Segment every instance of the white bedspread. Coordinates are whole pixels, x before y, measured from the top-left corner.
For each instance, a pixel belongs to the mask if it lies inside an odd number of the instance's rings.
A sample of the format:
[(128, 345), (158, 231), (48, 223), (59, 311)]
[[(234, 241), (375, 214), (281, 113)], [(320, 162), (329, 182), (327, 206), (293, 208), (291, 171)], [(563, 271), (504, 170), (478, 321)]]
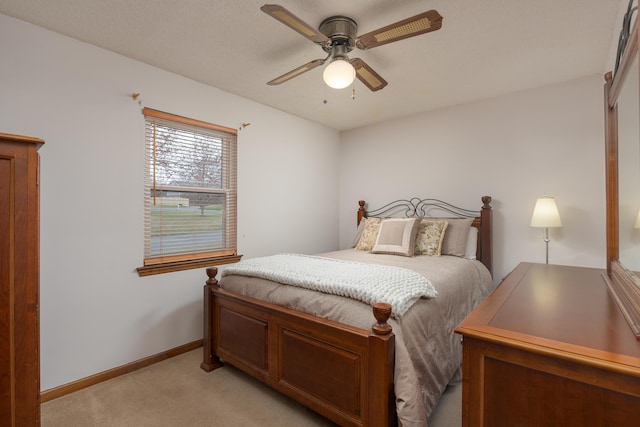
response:
[(391, 304), (393, 317), (399, 318), (420, 298), (435, 298), (438, 293), (427, 278), (409, 269), (391, 266), (372, 264), (299, 254), (279, 254), (275, 255), (245, 260), (226, 268), (222, 273), (222, 277), (233, 274), (261, 278), (325, 293), (348, 297), (372, 305), (377, 302), (385, 302)]

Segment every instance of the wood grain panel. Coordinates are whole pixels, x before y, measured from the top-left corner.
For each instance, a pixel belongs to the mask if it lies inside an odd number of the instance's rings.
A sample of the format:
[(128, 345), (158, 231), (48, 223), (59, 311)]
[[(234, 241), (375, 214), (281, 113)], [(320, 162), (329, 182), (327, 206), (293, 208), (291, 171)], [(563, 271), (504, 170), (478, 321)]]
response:
[(554, 375), (526, 367), (487, 357), (484, 364), (485, 378), (484, 425), (497, 427), (526, 426), (536, 427), (544, 425), (569, 426), (636, 426), (640, 416), (640, 398), (613, 390), (573, 380), (563, 376)]
[(12, 162), (10, 158), (0, 157), (0, 254), (0, 306), (0, 348), (0, 425), (7, 426), (13, 425), (11, 418), (13, 414), (14, 398), (12, 391), (15, 387), (15, 375), (13, 339), (14, 332), (13, 321), (13, 304), (12, 279), (13, 271), (12, 260), (13, 256), (12, 243), (12, 233), (13, 203), (11, 203), (13, 186), (12, 177)]
[(233, 311), (222, 306), (220, 309), (219, 336), (219, 347), (221, 354), (225, 353), (232, 354), (240, 361), (254, 368), (265, 372), (268, 371), (267, 349), (268, 329), (268, 324), (266, 321)]
[[(287, 329), (282, 329), (280, 336), (282, 353), (280, 359), (281, 368), (279, 381), (287, 386), (308, 394), (340, 409), (356, 417), (360, 417), (360, 403), (361, 357), (357, 354), (319, 340), (315, 340)], [(326, 381), (326, 377), (330, 373), (332, 381)]]

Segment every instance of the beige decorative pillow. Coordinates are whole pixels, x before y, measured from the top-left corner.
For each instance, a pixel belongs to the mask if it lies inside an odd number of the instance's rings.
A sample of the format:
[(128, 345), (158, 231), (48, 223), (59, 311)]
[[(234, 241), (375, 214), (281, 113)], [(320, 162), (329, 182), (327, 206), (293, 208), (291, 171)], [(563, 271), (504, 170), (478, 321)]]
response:
[(371, 253), (383, 253), (406, 256), (414, 256), (416, 231), (419, 221), (415, 218), (389, 218), (383, 220), (380, 224), (379, 232), (374, 246)]
[(443, 239), (441, 251), (442, 255), (451, 255), (461, 257), (465, 256), (468, 238), (473, 218), (459, 218), (451, 219), (447, 218), (448, 225)]
[(355, 245), (355, 250), (370, 251), (375, 244), (377, 238), (380, 225), (382, 218), (375, 218), (367, 218), (363, 221), (366, 221), (365, 225), (359, 240), (356, 246)]
[(415, 254), (418, 255), (441, 256), (442, 243), (448, 222), (444, 220), (422, 219), (419, 223), (416, 237), (415, 248)]

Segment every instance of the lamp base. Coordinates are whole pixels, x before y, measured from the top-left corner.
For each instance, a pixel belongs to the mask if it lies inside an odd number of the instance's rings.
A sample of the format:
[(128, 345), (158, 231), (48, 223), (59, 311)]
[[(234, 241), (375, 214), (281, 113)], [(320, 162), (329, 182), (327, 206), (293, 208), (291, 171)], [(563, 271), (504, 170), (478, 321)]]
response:
[(548, 236), (548, 228), (545, 228), (545, 235), (544, 240), (546, 248), (545, 253), (546, 256), (545, 261), (546, 264), (549, 264), (549, 242), (550, 240)]

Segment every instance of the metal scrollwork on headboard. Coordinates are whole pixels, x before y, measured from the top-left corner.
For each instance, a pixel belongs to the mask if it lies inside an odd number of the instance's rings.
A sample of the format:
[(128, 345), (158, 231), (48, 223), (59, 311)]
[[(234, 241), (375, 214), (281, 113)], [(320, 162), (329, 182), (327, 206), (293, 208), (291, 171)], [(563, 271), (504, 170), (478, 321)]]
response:
[(480, 215), (480, 211), (464, 209), (458, 207), (437, 199), (422, 199), (415, 197), (408, 200), (399, 199), (377, 209), (367, 211), (367, 216), (373, 217), (388, 216), (394, 216), (398, 215), (408, 217), (442, 217), (451, 216), (463, 218), (472, 218)]
[(623, 24), (620, 32), (618, 44), (614, 75), (617, 73), (619, 65), (625, 49), (627, 45), (631, 32), (631, 22), (634, 14), (637, 10), (637, 5), (633, 7), (634, 0), (630, 0), (625, 14), (623, 20)]
[(484, 196), (481, 198), (483, 204), (480, 210), (471, 210), (458, 207), (438, 199), (423, 199), (415, 197), (410, 199), (400, 199), (373, 210), (366, 210), (364, 200), (358, 200), (357, 224), (361, 225), (364, 217), (396, 217), (400, 216), (409, 217), (438, 218), (446, 219), (459, 218), (473, 218), (472, 226), (478, 229), (477, 252), (477, 259), (487, 267), (490, 273), (492, 272), (492, 196)]

